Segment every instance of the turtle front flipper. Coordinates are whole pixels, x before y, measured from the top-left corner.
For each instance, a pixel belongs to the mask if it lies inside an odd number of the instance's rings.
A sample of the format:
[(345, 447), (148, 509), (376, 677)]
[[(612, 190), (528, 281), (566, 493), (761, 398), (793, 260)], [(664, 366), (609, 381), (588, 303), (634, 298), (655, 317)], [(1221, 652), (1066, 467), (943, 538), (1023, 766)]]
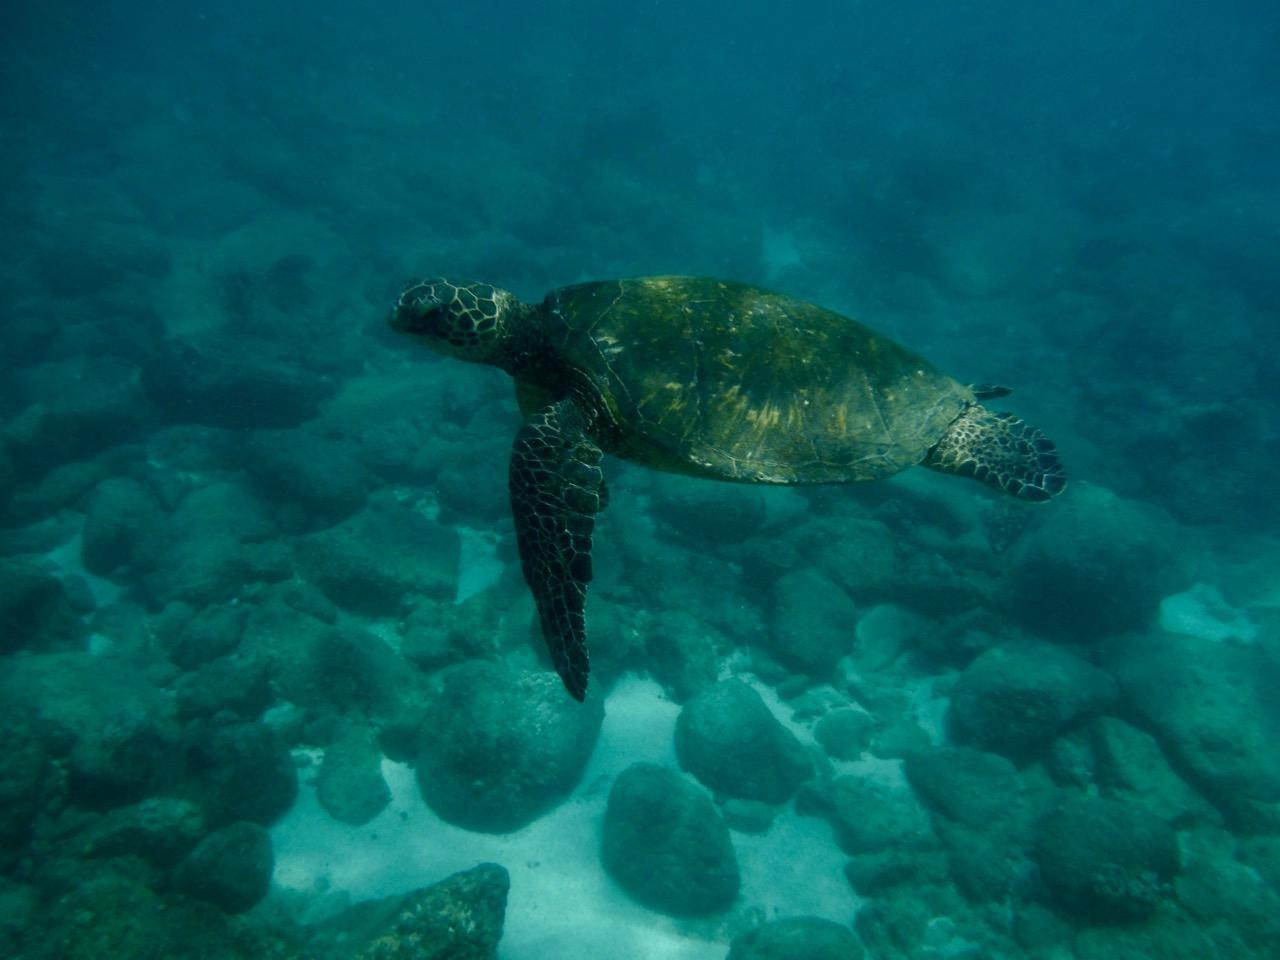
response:
[(942, 472), (971, 477), (1021, 499), (1036, 501), (1046, 500), (1065, 489), (1066, 477), (1054, 445), (1041, 431), (1011, 414), (990, 412), (978, 404), (971, 404), (950, 426), (942, 438), (927, 454), (922, 465)]
[(510, 463), (509, 489), (524, 577), (533, 594), (543, 634), (556, 669), (570, 695), (581, 701), (585, 697), (589, 668), (585, 628), (586, 587), (592, 576), (591, 548), (595, 514), (603, 507), (602, 451), (586, 434), (582, 415), (571, 400), (562, 400), (530, 416), (517, 434)]

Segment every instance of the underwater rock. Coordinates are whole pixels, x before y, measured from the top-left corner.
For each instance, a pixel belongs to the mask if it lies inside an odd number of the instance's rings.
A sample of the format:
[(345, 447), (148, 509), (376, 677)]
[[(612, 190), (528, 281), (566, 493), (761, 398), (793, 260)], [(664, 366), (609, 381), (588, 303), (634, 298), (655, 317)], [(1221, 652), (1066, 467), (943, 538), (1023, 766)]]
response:
[(370, 473), (353, 455), (350, 445), (342, 441), (328, 439), (305, 429), (256, 431), (245, 441), (241, 462), (256, 486), (266, 499), (293, 513), (297, 527), (308, 529), (327, 527), (344, 519), (362, 507), (373, 481)]
[(237, 656), (223, 656), (204, 664), (194, 671), (183, 674), (174, 682), (173, 689), (179, 719), (186, 721), (196, 718), (212, 718), (224, 712), (244, 720), (256, 719), (271, 703), (275, 696), (267, 664), (260, 659)]
[(1080, 643), (1091, 643), (1107, 635), (1144, 627), (1155, 615), (1160, 600), (1176, 586), (1180, 576), (1176, 559), (1182, 553), (1176, 530), (1167, 519), (1139, 503), (1122, 499), (1103, 488), (1077, 483), (1053, 507), (1040, 513), (1011, 551), (1006, 601), (1014, 617), (1034, 631)]
[(1083, 731), (1092, 749), (1094, 780), (1105, 796), (1123, 800), (1139, 800), (1152, 814), (1175, 826), (1197, 823), (1211, 823), (1220, 820), (1216, 810), (1174, 771), (1154, 737), (1118, 718), (1105, 716), (1093, 720)]
[(0, 730), (4, 730), (0, 742), (0, 869), (25, 847), (30, 835), (33, 820), (48, 798), (46, 793), (53, 770), (43, 733), (31, 708), (6, 702), (0, 709)]
[(814, 727), (814, 738), (831, 758), (846, 760), (856, 760), (869, 748), (876, 725), (875, 717), (863, 710), (851, 708), (840, 708), (824, 714)]
[(16, 486), (16, 477), (13, 462), (4, 438), (0, 435), (0, 515), (2, 517)]
[(465, 524), (488, 528), (504, 523), (510, 516), (511, 507), (505, 473), (500, 468), (510, 457), (509, 426), (505, 422), (492, 434), (471, 436), (463, 442), (449, 443), (438, 441), (432, 446), (440, 466), (431, 488), (440, 503), (442, 517), (450, 522), (460, 519)]
[(1207, 927), (1225, 923), (1262, 957), (1271, 957), (1280, 941), (1280, 890), (1272, 888), (1256, 870), (1237, 859), (1237, 844), (1231, 835), (1219, 830), (1203, 830), (1183, 835), (1179, 841), (1185, 863), (1175, 882), (1176, 897), (1188, 913)]
[(1032, 854), (1057, 905), (1083, 921), (1097, 923), (1132, 921), (1151, 915), (1166, 896), (1167, 886), (1179, 869), (1178, 844), (1173, 830), (1141, 805), (1079, 794), (1065, 798), (1039, 821)]
[(96, 460), (79, 460), (59, 464), (46, 471), (34, 486), (29, 485), (14, 495), (9, 511), (11, 518), (19, 522), (32, 522), (38, 519), (52, 517), (64, 511), (81, 511), (93, 488), (110, 475), (107, 465)]
[(861, 616), (855, 629), (855, 642), (852, 657), (855, 665), (860, 671), (871, 672), (889, 667), (900, 654), (918, 647), (920, 639), (934, 626), (931, 620), (915, 612), (893, 604), (878, 604)]
[(650, 512), (670, 538), (702, 550), (714, 552), (719, 548), (739, 544), (756, 534), (765, 523), (767, 511), (764, 497), (759, 490), (746, 487), (693, 485), (683, 480), (661, 477), (655, 479)]
[(65, 742), (69, 795), (86, 808), (99, 810), (132, 803), (145, 795), (150, 788), (172, 782), (180, 764), (175, 747), (178, 739), (171, 700), (131, 664), (74, 653), (24, 656), (0, 662), (0, 700), (25, 706)]
[(728, 828), (703, 790), (671, 769), (637, 762), (620, 774), (610, 791), (604, 820), (601, 856), (606, 871), (630, 896), (647, 907), (674, 916), (700, 916), (724, 911), (735, 901), (739, 887), (739, 871)]
[(679, 715), (675, 731), (675, 746), (680, 765), (712, 790), (732, 796), (776, 804), (785, 803), (813, 770), (807, 753), (796, 737), (777, 720), (756, 691), (742, 680), (731, 678), (709, 687), (686, 704)]
[(274, 866), (274, 856), (270, 834), (260, 824), (239, 821), (222, 828), (204, 838), (177, 868), (174, 879), (178, 888), (189, 895), (212, 903), (228, 913), (239, 913), (251, 908), (265, 896), (269, 887)]
[(963, 671), (953, 689), (948, 717), (950, 731), (957, 742), (971, 745), (1020, 761), (1030, 758), (1068, 724), (1111, 708), (1117, 699), (1117, 685), (1109, 675), (1083, 660), (1059, 648), (1046, 644), (1024, 645), (1007, 644), (984, 652)]
[(347, 609), (373, 615), (392, 616), (399, 614), (406, 600), (418, 595), (452, 601), (457, 588), (461, 544), (455, 529), (441, 525), (392, 497), (374, 496), (364, 510), (333, 528), (301, 538), (296, 551), (301, 574), (321, 589), (330, 600)]
[(1118, 679), (1127, 706), (1154, 735), (1172, 762), (1223, 814), (1237, 832), (1280, 833), (1280, 757), (1275, 748), (1280, 739), (1280, 709), (1272, 687), (1274, 673), (1259, 645), (1211, 643), (1182, 634), (1151, 634), (1122, 637), (1109, 648), (1107, 665)]
[(151, 492), (136, 481), (122, 477), (113, 477), (104, 480), (95, 487), (90, 498), (82, 535), (81, 557), (86, 570), (105, 577), (114, 571), (132, 565), (139, 544), (155, 539), (162, 514), (160, 506)]
[(834, 535), (829, 522), (812, 523), (801, 528), (802, 552), (810, 556), (820, 572), (858, 602), (873, 603), (884, 600), (889, 592), (902, 589), (902, 574), (898, 560), (895, 536), (884, 523), (875, 520), (851, 517), (839, 523), (838, 535)]
[(22, 649), (45, 651), (64, 647), (84, 633), (83, 626), (72, 609), (63, 583), (47, 560), (41, 556), (19, 556), (0, 558), (0, 654)]
[(381, 771), (381, 753), (369, 728), (361, 724), (351, 723), (341, 737), (326, 747), (316, 781), (317, 799), (329, 815), (340, 821), (356, 825), (367, 823), (385, 808), (392, 797)]
[(929, 815), (905, 785), (892, 785), (881, 780), (853, 774), (838, 776), (831, 782), (829, 818), (838, 844), (846, 854), (876, 853), (891, 849), (924, 849), (936, 843)]
[(720, 661), (716, 641), (725, 642), (719, 634), (685, 611), (677, 610), (660, 610), (648, 621), (645, 633), (645, 649), (647, 664), (653, 675), (676, 702), (683, 703), (715, 683), (720, 673)]
[(136, 382), (136, 365), (117, 357), (80, 356), (24, 369), (19, 376), (28, 405), (4, 427), (4, 437), (19, 477), (37, 478), (51, 465), (88, 460), (107, 448), (134, 439), (153, 416)]
[(519, 829), (567, 796), (581, 776), (603, 721), (603, 704), (598, 694), (590, 694), (583, 705), (566, 696), (556, 673), (522, 671), (485, 661), (471, 661), (442, 670), (442, 691), (426, 712), (416, 774), (424, 799), (442, 819), (469, 829), (500, 834)]
[(859, 960), (864, 954), (863, 948), (851, 929), (829, 920), (810, 916), (799, 916), (775, 920), (733, 938), (726, 960)]
[(861, 897), (872, 897), (885, 895), (896, 888), (945, 882), (949, 876), (949, 866), (942, 850), (886, 850), (877, 853), (853, 855), (846, 865), (844, 872), (851, 886)]
[(233, 652), (240, 642), (249, 610), (244, 605), (228, 603), (205, 606), (192, 615), (183, 617), (183, 605), (174, 603), (164, 611), (162, 624), (157, 627), (158, 638), (175, 664), (185, 670), (189, 670)]
[(941, 747), (908, 755), (904, 762), (904, 772), (913, 790), (929, 806), (951, 820), (979, 830), (998, 830), (1009, 833), (1017, 833), (1026, 828), (1028, 811), (1022, 783), (1016, 768), (1004, 757), (963, 747)]
[(770, 828), (781, 808), (761, 801), (733, 798), (728, 798), (719, 804), (721, 814), (727, 825), (734, 831), (751, 834), (763, 834)]
[(201, 809), (193, 802), (173, 797), (150, 797), (134, 805), (114, 809), (95, 824), (83, 841), (83, 855), (90, 857), (139, 856), (158, 866), (172, 866), (184, 857), (199, 841), (205, 832), (205, 822)]
[(817, 677), (829, 676), (838, 660), (852, 651), (858, 615), (854, 604), (839, 586), (812, 568), (805, 568), (785, 575), (774, 584), (772, 613), (770, 621), (770, 651), (782, 662)]
[(103, 960), (107, 958), (138, 958), (142, 960), (204, 960), (208, 958), (240, 958), (244, 956), (226, 923), (226, 916), (209, 903), (172, 896), (163, 898), (137, 882), (93, 864), (63, 896), (51, 898), (30, 920), (20, 956), (28, 960)]
[(272, 730), (258, 723), (240, 723), (193, 732), (187, 739), (186, 752), (188, 770), (184, 788), (192, 799), (200, 803), (211, 827), (244, 819), (268, 826), (292, 806), (298, 792), (297, 773), (291, 755)]
[(267, 579), (286, 579), (291, 573), (286, 561), (283, 569), (262, 569), (261, 561), (270, 559), (260, 551), (274, 540), (276, 532), (257, 497), (241, 485), (229, 482), (215, 482), (193, 489), (164, 520), (153, 543), (144, 547), (146, 572), (142, 579), (142, 587), (154, 605), (161, 606), (172, 601), (183, 601), (198, 607), (235, 598), (247, 583)]
[(484, 862), (470, 870), (453, 875), (436, 884), (401, 895), (362, 902), (317, 925), (307, 944), (307, 956), (320, 960), (496, 960), (498, 944), (502, 935), (509, 884), (508, 872), (499, 865)]
[[(1078, 960), (1204, 960), (1208, 958), (1237, 958), (1241, 960), (1253, 960), (1242, 944), (1233, 950), (1221, 924), (1213, 932), (1180, 911), (1161, 909), (1141, 923), (1121, 926), (1081, 927), (1071, 940), (1069, 955)], [(1258, 960), (1269, 960), (1266, 954), (1256, 955)]]
[(233, 333), (214, 332), (165, 342), (142, 367), (142, 382), (153, 402), (175, 421), (235, 429), (258, 429), (290, 427), (316, 416), (320, 403), (334, 393), (336, 386), (332, 378), (307, 370), (290, 355), (294, 352), (288, 344), (271, 342), (240, 331)]

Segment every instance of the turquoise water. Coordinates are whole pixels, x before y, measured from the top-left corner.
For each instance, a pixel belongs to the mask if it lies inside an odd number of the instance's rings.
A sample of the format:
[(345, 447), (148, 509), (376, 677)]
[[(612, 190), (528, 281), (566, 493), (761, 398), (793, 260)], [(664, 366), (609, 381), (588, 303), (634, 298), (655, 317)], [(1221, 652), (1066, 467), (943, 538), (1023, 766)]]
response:
[[(0, 952), (15, 957), (615, 956), (621, 958), (1266, 958), (1280, 955), (1280, 524), (1274, 360), (1280, 293), (1280, 15), (1268, 4), (870, 4), (664, 3), (179, 5), (11, 4), (0, 14), (0, 351)], [(523, 417), (504, 371), (442, 357), (388, 328), (387, 314), (407, 280), (439, 276), (483, 280), (532, 305), (569, 283), (661, 274), (709, 276), (753, 284), (838, 311), (915, 351), (959, 382), (1013, 387), (985, 405), (1023, 417), (1056, 442), (1070, 485), (1043, 505), (921, 468), (870, 483), (791, 487), (729, 484), (648, 469), (599, 436), (609, 504), (596, 518), (586, 622), (592, 677), (583, 705), (560, 687), (521, 570), (506, 465)], [(749, 344), (759, 372), (783, 365), (774, 342)], [(764, 373), (775, 409), (797, 395)]]

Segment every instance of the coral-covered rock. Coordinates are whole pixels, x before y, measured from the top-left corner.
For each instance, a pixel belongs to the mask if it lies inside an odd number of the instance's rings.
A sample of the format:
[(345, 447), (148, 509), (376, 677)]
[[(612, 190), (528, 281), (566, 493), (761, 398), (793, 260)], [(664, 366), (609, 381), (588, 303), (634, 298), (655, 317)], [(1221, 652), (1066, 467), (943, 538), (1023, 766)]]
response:
[(308, 943), (308, 953), (320, 960), (496, 960), (498, 944), (502, 935), (509, 884), (508, 872), (498, 864), (484, 863), (433, 885), (401, 895), (362, 902), (317, 925)]

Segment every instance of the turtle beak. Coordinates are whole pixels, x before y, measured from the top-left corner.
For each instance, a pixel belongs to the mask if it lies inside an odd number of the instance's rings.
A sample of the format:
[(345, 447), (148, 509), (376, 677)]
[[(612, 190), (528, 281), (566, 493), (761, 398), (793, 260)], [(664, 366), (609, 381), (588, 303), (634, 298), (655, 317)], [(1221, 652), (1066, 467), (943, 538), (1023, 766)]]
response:
[(388, 318), (389, 325), (400, 333), (433, 336), (438, 334), (437, 325), (430, 322), (438, 313), (439, 301), (432, 296), (414, 296), (414, 289), (404, 292), (393, 307)]

